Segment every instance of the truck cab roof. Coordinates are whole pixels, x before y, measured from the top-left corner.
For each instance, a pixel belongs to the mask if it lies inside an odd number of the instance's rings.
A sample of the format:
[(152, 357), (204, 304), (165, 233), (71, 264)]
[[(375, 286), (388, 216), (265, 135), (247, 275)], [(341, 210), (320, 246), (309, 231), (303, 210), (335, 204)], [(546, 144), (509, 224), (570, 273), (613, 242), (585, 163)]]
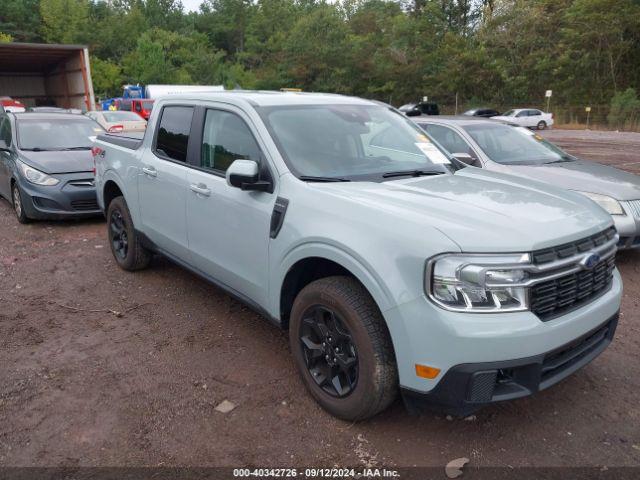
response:
[(253, 106), (309, 105), (312, 104), (324, 105), (329, 104), (375, 105), (379, 102), (335, 94), (300, 92), (262, 91), (242, 90), (228, 90), (230, 91), (210, 92), (195, 92), (184, 94), (178, 94), (161, 97), (163, 101), (170, 100), (173, 102), (181, 100), (220, 101), (238, 104), (246, 102)]

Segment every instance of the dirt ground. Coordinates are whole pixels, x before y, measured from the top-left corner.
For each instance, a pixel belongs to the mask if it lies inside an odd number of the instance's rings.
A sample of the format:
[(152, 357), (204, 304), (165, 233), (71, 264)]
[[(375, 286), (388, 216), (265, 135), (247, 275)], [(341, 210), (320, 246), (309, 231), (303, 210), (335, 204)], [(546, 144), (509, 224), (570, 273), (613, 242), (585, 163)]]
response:
[[(7, 201), (0, 201), (0, 466), (330, 466), (334, 465), (443, 466), (455, 457), (469, 457), (471, 466), (640, 466), (640, 252), (620, 254), (618, 262), (626, 286), (618, 332), (612, 345), (590, 365), (556, 386), (531, 398), (488, 407), (470, 419), (448, 419), (441, 415), (408, 416), (400, 402), (367, 423), (351, 424), (334, 419), (319, 408), (306, 393), (295, 372), (290, 355), (286, 334), (209, 284), (165, 260), (156, 258), (148, 270), (131, 274), (118, 269), (108, 249), (103, 221), (18, 224)], [(574, 153), (640, 173), (640, 134), (558, 131), (544, 133)], [(213, 408), (225, 398), (238, 405), (230, 414), (219, 413)]]

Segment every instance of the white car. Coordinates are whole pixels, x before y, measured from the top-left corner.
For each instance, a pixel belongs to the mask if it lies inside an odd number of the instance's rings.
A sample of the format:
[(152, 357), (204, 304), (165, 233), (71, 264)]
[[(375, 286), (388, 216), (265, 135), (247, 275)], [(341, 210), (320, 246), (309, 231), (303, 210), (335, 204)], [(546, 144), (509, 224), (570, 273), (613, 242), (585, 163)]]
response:
[(510, 123), (529, 128), (535, 128), (539, 130), (543, 130), (553, 125), (554, 123), (553, 114), (543, 112), (537, 109), (512, 109), (503, 114), (503, 115), (492, 117), (493, 119), (505, 121)]
[(129, 111), (91, 111), (85, 114), (94, 120), (110, 133), (135, 132), (144, 132), (146, 129), (147, 121), (137, 114)]

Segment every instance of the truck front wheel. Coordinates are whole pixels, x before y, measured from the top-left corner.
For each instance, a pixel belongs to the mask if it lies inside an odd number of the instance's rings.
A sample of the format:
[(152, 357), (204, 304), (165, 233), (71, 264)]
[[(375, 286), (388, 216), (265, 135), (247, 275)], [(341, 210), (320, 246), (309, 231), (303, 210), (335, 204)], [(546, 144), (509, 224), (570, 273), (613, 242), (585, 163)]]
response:
[(107, 212), (107, 225), (109, 242), (112, 253), (119, 266), (125, 270), (132, 271), (143, 269), (149, 264), (152, 255), (150, 251), (143, 246), (141, 240), (134, 227), (132, 219), (125, 200), (122, 196), (118, 196), (110, 202)]
[(305, 385), (316, 401), (326, 410), (337, 417), (351, 421), (361, 420), (373, 416), (389, 406), (397, 394), (398, 376), (391, 340), (380, 311), (371, 296), (357, 280), (346, 276), (333, 276), (314, 281), (301, 290), (294, 302), (290, 318), (290, 343), (295, 362)]

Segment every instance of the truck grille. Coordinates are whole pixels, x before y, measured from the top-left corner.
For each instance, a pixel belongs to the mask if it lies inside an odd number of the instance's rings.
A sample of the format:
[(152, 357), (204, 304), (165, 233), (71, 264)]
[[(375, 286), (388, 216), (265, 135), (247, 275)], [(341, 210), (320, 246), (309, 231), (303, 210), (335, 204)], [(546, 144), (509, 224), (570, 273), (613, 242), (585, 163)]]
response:
[(615, 264), (615, 256), (612, 255), (607, 259), (600, 262), (590, 270), (586, 270), (568, 274), (552, 280), (544, 281), (533, 286), (530, 291), (530, 301), (531, 309), (541, 320), (546, 320), (586, 304), (608, 290), (611, 286)]
[(546, 249), (539, 250), (532, 253), (532, 259), (534, 264), (538, 265), (552, 262), (553, 261), (564, 259), (585, 252), (602, 245), (611, 240), (615, 237), (616, 231), (613, 226), (599, 233), (577, 241)]

